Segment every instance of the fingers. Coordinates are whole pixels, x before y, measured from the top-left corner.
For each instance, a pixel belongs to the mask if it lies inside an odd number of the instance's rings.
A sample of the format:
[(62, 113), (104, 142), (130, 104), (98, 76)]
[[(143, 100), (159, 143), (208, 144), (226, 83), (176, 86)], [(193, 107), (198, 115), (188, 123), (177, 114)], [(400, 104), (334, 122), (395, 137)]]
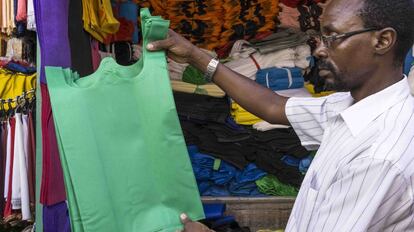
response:
[(147, 45), (147, 49), (151, 51), (155, 51), (159, 50), (166, 49), (170, 48), (173, 44), (173, 41), (170, 36), (169, 38), (168, 38), (164, 40), (154, 41), (150, 43)]
[(184, 213), (183, 212), (180, 216), (180, 219), (183, 225), (184, 224), (185, 225), (187, 223), (191, 222), (191, 219)]

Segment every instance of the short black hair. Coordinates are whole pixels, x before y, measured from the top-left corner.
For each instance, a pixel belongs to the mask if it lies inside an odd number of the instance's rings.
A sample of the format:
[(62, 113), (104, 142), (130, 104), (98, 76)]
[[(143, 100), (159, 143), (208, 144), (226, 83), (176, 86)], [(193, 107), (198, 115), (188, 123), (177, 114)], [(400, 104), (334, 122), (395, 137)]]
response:
[(397, 39), (394, 50), (395, 58), (395, 64), (400, 65), (403, 63), (408, 52), (414, 42), (414, 0), (364, 0), (364, 4), (360, 10), (359, 14), (366, 28), (383, 28), (390, 27), (397, 31)]

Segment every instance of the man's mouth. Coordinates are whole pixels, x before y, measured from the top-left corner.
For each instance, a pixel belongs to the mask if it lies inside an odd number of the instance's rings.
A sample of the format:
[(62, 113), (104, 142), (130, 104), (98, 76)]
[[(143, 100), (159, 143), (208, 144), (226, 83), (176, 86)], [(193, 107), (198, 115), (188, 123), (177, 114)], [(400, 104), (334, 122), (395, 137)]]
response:
[(319, 76), (322, 77), (327, 77), (330, 73), (331, 75), (331, 71), (330, 71), (326, 69), (323, 69), (319, 70)]

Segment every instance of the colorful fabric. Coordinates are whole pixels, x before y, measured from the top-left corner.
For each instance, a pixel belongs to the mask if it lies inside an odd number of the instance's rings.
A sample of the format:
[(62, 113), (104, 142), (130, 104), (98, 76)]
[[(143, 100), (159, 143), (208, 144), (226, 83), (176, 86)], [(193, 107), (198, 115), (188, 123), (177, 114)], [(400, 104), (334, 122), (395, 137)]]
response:
[(270, 68), (266, 69), (262, 69), (256, 73), (256, 81), (257, 83), (274, 91), (280, 90), (300, 88), (304, 87), (304, 79), (302, 75), (302, 70), (298, 68)]
[[(21, 95), (25, 92), (32, 90), (36, 87), (36, 74), (27, 75), (20, 73), (14, 73), (5, 69), (0, 69), (0, 99), (13, 99)], [(9, 105), (8, 104), (4, 104), (5, 109), (8, 109)], [(12, 102), (11, 105), (14, 108), (16, 104), (15, 102)]]
[(59, 153), (55, 127), (48, 89), (45, 84), (40, 84), (42, 114), (41, 115), (42, 143), (42, 176), (40, 192), (40, 202), (45, 206), (50, 206), (64, 201), (67, 199), (65, 190), (63, 172)]
[(173, 80), (171, 80), (171, 85), (173, 90), (175, 91), (187, 93), (192, 93), (211, 96), (214, 97), (223, 97), (227, 94), (226, 93), (216, 85), (212, 83), (207, 84), (203, 85), (198, 85), (190, 84), (185, 82)]
[(300, 29), (300, 27), (298, 19), (300, 15), (299, 11), (295, 8), (287, 6), (282, 3), (279, 3), (280, 11), (278, 17), (280, 24), (279, 26), (285, 28), (293, 28)]
[(114, 17), (110, 0), (103, 0), (99, 1), (91, 0), (82, 0), (83, 12), (83, 17), (82, 17), (84, 25), (84, 29), (91, 34), (94, 38), (103, 43), (105, 39), (108, 35), (113, 34), (117, 32), (119, 28), (119, 21)]
[(163, 16), (171, 21), (171, 28), (184, 36), (199, 47), (205, 48), (211, 50), (225, 45), (228, 41), (233, 41), (247, 37), (252, 37), (257, 33), (274, 30), (276, 27), (276, 21), (278, 10), (278, 0), (258, 0), (254, 1), (230, 0), (179, 0), (175, 1), (167, 0), (144, 0), (137, 3), (142, 7), (151, 7), (154, 14)]
[(238, 104), (236, 102), (232, 102), (231, 107), (231, 115), (235, 122), (242, 125), (252, 125), (263, 120), (254, 115), (247, 111)]
[(251, 163), (241, 170), (238, 169), (232, 165), (222, 160), (218, 159), (206, 154), (199, 153), (197, 146), (189, 146), (188, 149), (195, 176), (199, 187), (200, 194), (204, 196), (256, 196), (260, 195), (254, 182), (267, 174), (259, 169), (255, 164)]
[(284, 184), (279, 181), (275, 176), (271, 175), (268, 175), (256, 181), (259, 191), (265, 194), (273, 196), (297, 196), (299, 190), (289, 185)]
[(315, 86), (309, 83), (306, 83), (304, 86), (312, 96), (313, 97), (321, 97), (330, 95), (336, 92), (333, 91), (325, 91), (317, 93), (315, 93), (314, 87)]

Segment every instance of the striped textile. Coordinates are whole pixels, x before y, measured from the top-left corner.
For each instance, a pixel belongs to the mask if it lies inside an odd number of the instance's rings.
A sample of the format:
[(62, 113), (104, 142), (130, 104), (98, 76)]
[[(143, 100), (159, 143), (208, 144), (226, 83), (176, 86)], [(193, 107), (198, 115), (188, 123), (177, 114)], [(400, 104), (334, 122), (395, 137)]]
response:
[(316, 156), (309, 169), (303, 182), (287, 226), (286, 232), (295, 231), (305, 232), (310, 231), (356, 231), (414, 231), (413, 197), (414, 185), (414, 99), (410, 94), (407, 78), (404, 79), (383, 90), (354, 103), (350, 93), (337, 93), (327, 97), (317, 98), (289, 98), (286, 107), (286, 112), (288, 119), (300, 138), (303, 145), (309, 149), (319, 148)]

